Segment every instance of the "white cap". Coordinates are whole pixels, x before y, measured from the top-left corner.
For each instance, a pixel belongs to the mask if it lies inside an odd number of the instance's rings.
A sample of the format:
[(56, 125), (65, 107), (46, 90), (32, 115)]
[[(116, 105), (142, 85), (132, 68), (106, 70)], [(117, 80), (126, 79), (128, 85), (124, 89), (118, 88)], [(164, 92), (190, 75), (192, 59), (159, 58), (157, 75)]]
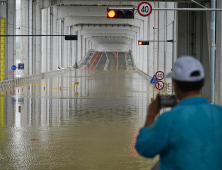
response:
[[(172, 72), (168, 73), (166, 77), (166, 78), (170, 78), (170, 77), (176, 80), (181, 81), (186, 81), (193, 82), (202, 80), (204, 77), (204, 70), (202, 65), (199, 60), (198, 60), (191, 56), (182, 56), (175, 61), (173, 65)], [(193, 72), (193, 76), (192, 74)]]

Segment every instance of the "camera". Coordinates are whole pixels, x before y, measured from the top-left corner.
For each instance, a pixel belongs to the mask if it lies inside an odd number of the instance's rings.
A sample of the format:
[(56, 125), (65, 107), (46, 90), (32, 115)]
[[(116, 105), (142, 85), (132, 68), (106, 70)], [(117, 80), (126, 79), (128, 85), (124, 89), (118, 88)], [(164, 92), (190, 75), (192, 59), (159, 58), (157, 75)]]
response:
[(175, 95), (168, 96), (166, 95), (162, 95), (164, 96), (160, 96), (159, 102), (159, 106), (162, 107), (174, 107), (179, 101)]

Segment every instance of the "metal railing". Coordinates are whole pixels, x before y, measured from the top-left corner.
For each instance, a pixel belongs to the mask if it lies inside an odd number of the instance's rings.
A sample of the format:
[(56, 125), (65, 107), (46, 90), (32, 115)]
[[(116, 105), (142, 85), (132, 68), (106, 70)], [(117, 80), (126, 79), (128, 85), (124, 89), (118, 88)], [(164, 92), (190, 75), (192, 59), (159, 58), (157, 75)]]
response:
[(88, 51), (85, 56), (78, 64), (79, 67), (83, 62), (85, 62), (85, 61), (89, 55), (93, 52), (94, 52), (96, 51), (92, 49)]
[(107, 58), (106, 63), (104, 67), (104, 70), (107, 70), (109, 63), (109, 59), (107, 54), (105, 50), (105, 54)]
[(133, 64), (134, 67), (136, 71), (140, 73), (143, 77), (149, 80), (150, 80), (153, 78), (141, 70), (136, 67), (133, 56), (130, 50), (131, 57)]
[(70, 67), (69, 68), (57, 70), (54, 71), (41, 73), (29, 76), (21, 77), (8, 80), (0, 81), (0, 91), (5, 90), (13, 86), (17, 86), (21, 83), (34, 80), (41, 78), (42, 78), (53, 75), (63, 73), (69, 71), (74, 70), (74, 68)]

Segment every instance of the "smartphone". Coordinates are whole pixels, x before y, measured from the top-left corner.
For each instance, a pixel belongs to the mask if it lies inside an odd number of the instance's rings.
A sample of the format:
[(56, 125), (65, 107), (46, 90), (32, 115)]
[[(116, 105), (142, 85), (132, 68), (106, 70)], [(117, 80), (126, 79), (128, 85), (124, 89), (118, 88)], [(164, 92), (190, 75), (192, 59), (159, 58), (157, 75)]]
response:
[(175, 95), (168, 96), (166, 95), (162, 95), (164, 96), (160, 96), (160, 98), (159, 103), (160, 107), (174, 107), (179, 101)]

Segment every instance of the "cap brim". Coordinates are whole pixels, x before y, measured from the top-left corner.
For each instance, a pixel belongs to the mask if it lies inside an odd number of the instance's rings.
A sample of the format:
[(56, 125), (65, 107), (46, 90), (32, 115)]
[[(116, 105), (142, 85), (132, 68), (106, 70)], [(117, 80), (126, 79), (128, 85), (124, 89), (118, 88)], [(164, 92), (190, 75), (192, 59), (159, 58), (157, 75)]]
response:
[(172, 72), (171, 72), (167, 74), (166, 77), (167, 78), (172, 78)]

